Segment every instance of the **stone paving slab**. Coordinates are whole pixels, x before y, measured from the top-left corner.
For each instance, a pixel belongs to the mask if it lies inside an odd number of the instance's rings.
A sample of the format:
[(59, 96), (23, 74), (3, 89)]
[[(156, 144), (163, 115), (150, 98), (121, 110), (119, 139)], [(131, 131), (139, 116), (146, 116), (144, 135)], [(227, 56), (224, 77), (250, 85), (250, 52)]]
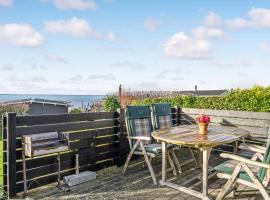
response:
[[(125, 175), (121, 175), (122, 168), (112, 167), (101, 170), (97, 172), (97, 179), (89, 182), (72, 187), (70, 192), (66, 193), (56, 187), (56, 183), (41, 187), (37, 189), (30, 190), (29, 195), (32, 199), (50, 200), (48, 199), (71, 200), (75, 199), (104, 200), (149, 200), (194, 200), (199, 198), (197, 198), (182, 192), (166, 187), (156, 186), (152, 184), (152, 179), (147, 167), (140, 164), (136, 161), (131, 163)], [(191, 163), (188, 165), (183, 167), (183, 173), (175, 177), (169, 171), (168, 175), (168, 179), (175, 183), (180, 184), (199, 174), (202, 170), (194, 168), (195, 164)], [(254, 199), (258, 200), (263, 199), (257, 192), (243, 191), (248, 189), (241, 186), (239, 188), (240, 192), (236, 192), (237, 196), (234, 198), (228, 197), (227, 199), (250, 200)], [(217, 195), (224, 184), (227, 180), (220, 179), (214, 177), (209, 180), (209, 193), (214, 199)], [(212, 153), (209, 164), (213, 166), (223, 161), (217, 154)], [(159, 158), (153, 160), (153, 166), (156, 174), (161, 171), (161, 159)], [(201, 191), (201, 185), (198, 185), (193, 188), (198, 191)], [(196, 185), (196, 182), (190, 185), (191, 186)], [(187, 159), (190, 159), (186, 156), (183, 156)], [(159, 174), (158, 181), (161, 177)], [(22, 199), (22, 196), (17, 197)]]

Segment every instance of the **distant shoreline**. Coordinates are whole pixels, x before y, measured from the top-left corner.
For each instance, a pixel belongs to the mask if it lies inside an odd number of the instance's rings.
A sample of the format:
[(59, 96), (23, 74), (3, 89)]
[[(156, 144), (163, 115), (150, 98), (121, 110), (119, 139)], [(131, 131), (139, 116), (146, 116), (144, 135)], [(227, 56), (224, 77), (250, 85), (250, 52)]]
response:
[(82, 105), (82, 104), (85, 106), (94, 102), (96, 102), (102, 100), (107, 95), (97, 95), (99, 94), (93, 95), (72, 95), (64, 94), (66, 95), (58, 94), (0, 94), (0, 103), (2, 102), (16, 100), (31, 98), (40, 98), (50, 100), (54, 100), (65, 101), (70, 102), (73, 106), (74, 108), (83, 106)]
[(8, 94), (4, 93), (0, 93), (0, 95), (22, 95), (29, 96), (27, 95), (31, 96), (29, 95), (34, 96), (34, 95), (41, 96), (39, 95), (43, 96), (45, 95), (52, 96), (106, 96), (106, 94), (36, 94), (20, 93), (12, 93)]

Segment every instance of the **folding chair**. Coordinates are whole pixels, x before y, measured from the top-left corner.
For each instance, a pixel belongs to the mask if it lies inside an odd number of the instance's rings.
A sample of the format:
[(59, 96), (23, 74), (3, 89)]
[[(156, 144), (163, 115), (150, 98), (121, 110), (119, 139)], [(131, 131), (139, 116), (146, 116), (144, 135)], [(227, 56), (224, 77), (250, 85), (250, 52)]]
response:
[[(228, 179), (227, 183), (225, 185), (218, 195), (216, 200), (220, 200), (232, 191), (234, 192), (237, 188), (239, 183), (259, 190), (262, 195), (265, 199), (270, 200), (270, 197), (266, 189), (269, 185), (270, 175), (270, 145), (268, 141), (265, 151), (263, 155), (257, 151), (251, 159), (231, 154), (224, 153), (220, 154), (220, 156), (229, 160), (215, 167), (214, 169), (221, 173), (216, 174), (219, 178), (223, 178)], [(256, 161), (259, 159), (261, 161)], [(269, 133), (270, 135), (270, 128)], [(269, 137), (268, 140), (269, 142)]]
[(258, 158), (259, 159), (262, 161), (263, 161), (263, 158), (266, 151), (266, 148), (270, 142), (270, 128), (269, 126), (268, 132), (268, 134), (269, 132), (266, 146), (262, 146), (253, 144), (242, 143), (239, 147), (241, 150), (238, 155), (245, 157), (250, 158), (253, 160)]
[[(168, 103), (156, 103), (151, 105), (152, 116), (152, 120), (155, 131), (156, 130), (169, 128), (173, 126), (172, 120), (171, 105)], [(180, 164), (178, 159), (175, 153), (175, 150), (180, 150), (179, 146), (174, 146), (174, 147), (171, 152), (172, 156), (179, 173), (182, 173), (181, 165), (182, 166), (189, 163), (193, 161), (194, 161), (197, 165), (196, 160), (191, 148), (188, 148), (191, 153), (192, 157), (193, 158), (189, 160)]]
[[(151, 119), (151, 115), (149, 106), (127, 106), (126, 111), (126, 123), (129, 143), (131, 149), (124, 166), (122, 173), (124, 174), (126, 171), (129, 163), (133, 154), (138, 155), (143, 155), (152, 177), (154, 185), (156, 185), (157, 181), (155, 173), (151, 164), (151, 159), (162, 154), (162, 149), (161, 144), (155, 143), (152, 140), (151, 134), (152, 130)], [(168, 160), (175, 175), (176, 173), (176, 169), (170, 155), (168, 155)]]

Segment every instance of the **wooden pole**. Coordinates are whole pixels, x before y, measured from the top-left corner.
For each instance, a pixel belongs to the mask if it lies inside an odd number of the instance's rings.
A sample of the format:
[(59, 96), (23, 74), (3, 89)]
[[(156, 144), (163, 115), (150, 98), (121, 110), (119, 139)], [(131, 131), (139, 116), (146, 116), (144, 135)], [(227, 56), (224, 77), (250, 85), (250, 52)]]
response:
[(8, 199), (10, 198), (8, 197), (16, 196), (16, 113), (6, 113), (7, 123), (7, 162), (8, 160), (7, 167), (7, 179)]
[(119, 141), (119, 162), (117, 164), (118, 166), (122, 166), (124, 164), (127, 157), (127, 155), (129, 151), (129, 147), (127, 138), (125, 132), (124, 134), (125, 117), (125, 112), (123, 108), (118, 108), (120, 109), (117, 109), (118, 118), (119, 126), (119, 135), (118, 133)]
[(82, 113), (84, 113), (84, 103), (82, 99), (82, 103), (81, 108)]
[(121, 98), (122, 94), (122, 87), (120, 83), (119, 87), (118, 98), (119, 96), (120, 109), (122, 106)]
[(176, 124), (177, 126), (181, 125), (181, 112), (182, 110), (180, 106), (177, 106), (176, 109)]

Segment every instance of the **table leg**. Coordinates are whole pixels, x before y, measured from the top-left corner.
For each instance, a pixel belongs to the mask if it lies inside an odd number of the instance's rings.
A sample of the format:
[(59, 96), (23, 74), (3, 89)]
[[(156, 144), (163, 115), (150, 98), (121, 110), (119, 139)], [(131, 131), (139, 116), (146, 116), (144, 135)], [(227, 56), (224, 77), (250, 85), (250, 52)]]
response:
[[(28, 192), (27, 189), (27, 183), (26, 168), (26, 163), (24, 149), (22, 154), (23, 164), (23, 176), (24, 190), (24, 196), (26, 197)], [(24, 148), (24, 142), (23, 144), (23, 150)]]
[(203, 150), (203, 195), (206, 196), (208, 195), (208, 162), (210, 155), (211, 149), (207, 149)]
[(167, 144), (164, 142), (162, 142), (162, 182), (165, 182), (166, 181), (167, 169)]
[(235, 141), (235, 143), (233, 149), (233, 153), (236, 154), (237, 154), (238, 150), (238, 141)]

